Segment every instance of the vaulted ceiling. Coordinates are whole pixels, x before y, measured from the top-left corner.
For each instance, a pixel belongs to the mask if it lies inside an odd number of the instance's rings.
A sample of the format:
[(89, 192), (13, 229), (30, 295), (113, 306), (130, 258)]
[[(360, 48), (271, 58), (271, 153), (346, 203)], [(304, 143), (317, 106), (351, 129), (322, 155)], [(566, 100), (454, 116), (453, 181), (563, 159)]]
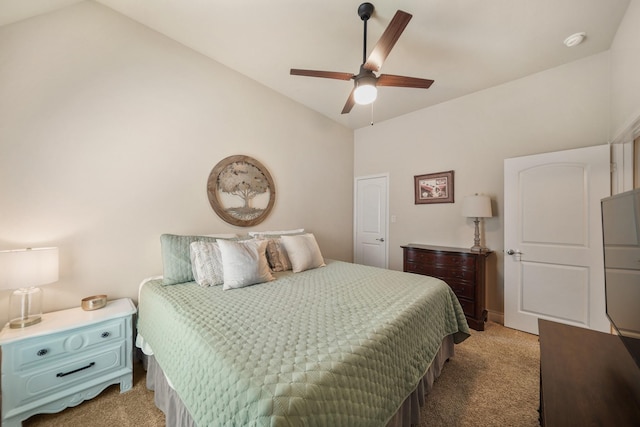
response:
[[(405, 114), (608, 50), (630, 0), (372, 0), (376, 10), (368, 23), (368, 47), (372, 48), (398, 9), (414, 15), (381, 69), (382, 73), (432, 79), (436, 82), (428, 89), (382, 87), (373, 106), (355, 106), (350, 114), (342, 115), (341, 110), (353, 86), (353, 82), (289, 75), (290, 68), (297, 68), (358, 73), (363, 54), (363, 24), (357, 13), (361, 0), (270, 0), (97, 0), (103, 4), (177, 41), (350, 128), (357, 128)], [(7, 24), (74, 4), (79, 0), (0, 0), (0, 25)], [(584, 42), (570, 49), (563, 42), (568, 36), (578, 32), (587, 33)]]

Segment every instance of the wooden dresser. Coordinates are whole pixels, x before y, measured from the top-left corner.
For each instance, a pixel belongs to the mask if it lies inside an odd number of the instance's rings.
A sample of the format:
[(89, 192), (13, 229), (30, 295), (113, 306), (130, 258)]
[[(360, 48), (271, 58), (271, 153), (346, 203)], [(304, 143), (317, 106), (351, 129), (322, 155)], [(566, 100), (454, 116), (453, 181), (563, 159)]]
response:
[(539, 326), (541, 383), (540, 388), (540, 400), (541, 424), (545, 427), (570, 426), (601, 426), (634, 427), (640, 426), (640, 370), (618, 336), (540, 319)]
[(485, 306), (485, 296), (487, 259), (493, 252), (472, 252), (468, 249), (414, 244), (403, 246), (404, 259), (403, 268), (405, 272), (417, 273), (434, 277), (441, 279), (449, 285), (457, 296), (465, 314), (470, 327), (476, 330), (484, 331), (484, 323), (487, 318), (487, 312)]

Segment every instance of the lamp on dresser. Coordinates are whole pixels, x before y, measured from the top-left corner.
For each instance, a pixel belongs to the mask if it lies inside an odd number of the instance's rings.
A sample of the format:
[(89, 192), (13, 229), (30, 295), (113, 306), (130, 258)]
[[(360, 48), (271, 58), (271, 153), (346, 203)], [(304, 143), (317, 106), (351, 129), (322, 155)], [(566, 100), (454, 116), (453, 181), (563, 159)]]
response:
[(0, 251), (0, 289), (15, 289), (10, 297), (9, 324), (11, 329), (24, 328), (39, 323), (42, 315), (42, 290), (38, 286), (56, 282), (58, 278), (58, 248), (50, 247), (46, 248), (32, 248)]
[(489, 249), (480, 245), (480, 235), (479, 226), (480, 218), (492, 217), (491, 200), (487, 195), (479, 195), (476, 193), (475, 195), (467, 196), (463, 199), (462, 215), (469, 218), (474, 218), (475, 229), (474, 240), (474, 245), (469, 249), (474, 252), (485, 252)]

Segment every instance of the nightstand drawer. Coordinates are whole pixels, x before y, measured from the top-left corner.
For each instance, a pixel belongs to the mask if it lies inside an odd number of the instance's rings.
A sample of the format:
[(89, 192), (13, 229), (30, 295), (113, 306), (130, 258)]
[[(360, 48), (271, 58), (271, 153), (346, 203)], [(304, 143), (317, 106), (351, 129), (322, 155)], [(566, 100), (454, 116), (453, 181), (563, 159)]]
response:
[(35, 369), (22, 372), (17, 375), (14, 383), (22, 393), (22, 399), (15, 403), (23, 405), (38, 399), (43, 395), (52, 395), (58, 391), (66, 390), (78, 384), (85, 385), (89, 383), (94, 379), (99, 378), (110, 372), (117, 372), (120, 368), (125, 369), (127, 362), (127, 344), (122, 340), (100, 348), (99, 351), (83, 353), (81, 357), (69, 357), (64, 363), (60, 363), (55, 366), (48, 366), (43, 370)]
[(13, 360), (16, 362), (15, 370), (29, 369), (35, 367), (50, 360), (75, 354), (78, 352), (87, 350), (99, 343), (101, 345), (113, 341), (119, 340), (124, 337), (125, 319), (116, 319), (111, 321), (100, 323), (87, 328), (72, 330), (57, 334), (49, 339), (34, 338), (17, 347), (18, 357)]

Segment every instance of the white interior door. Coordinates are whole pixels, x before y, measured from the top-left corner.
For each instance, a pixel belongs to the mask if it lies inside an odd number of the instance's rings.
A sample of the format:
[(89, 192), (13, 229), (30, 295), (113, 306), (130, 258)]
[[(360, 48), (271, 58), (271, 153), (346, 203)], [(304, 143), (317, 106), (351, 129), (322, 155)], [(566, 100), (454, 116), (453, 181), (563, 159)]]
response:
[(354, 255), (355, 263), (384, 268), (388, 268), (387, 216), (388, 208), (388, 175), (355, 178), (355, 194)]
[(508, 159), (504, 162), (505, 198), (505, 241), (504, 276), (505, 326), (537, 334), (538, 330), (537, 319), (542, 318), (602, 331), (610, 331), (605, 311), (604, 276), (600, 200), (610, 194), (610, 151), (608, 145)]

